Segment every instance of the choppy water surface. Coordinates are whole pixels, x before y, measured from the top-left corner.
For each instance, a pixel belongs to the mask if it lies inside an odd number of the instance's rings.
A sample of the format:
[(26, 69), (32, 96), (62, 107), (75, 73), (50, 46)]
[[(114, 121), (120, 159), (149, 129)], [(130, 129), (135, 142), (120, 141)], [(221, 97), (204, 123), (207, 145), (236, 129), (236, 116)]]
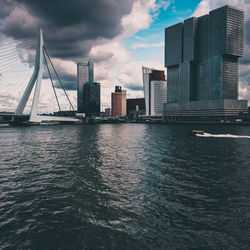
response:
[(115, 125), (58, 126), (22, 128), (0, 128), (0, 248), (5, 249), (184, 249), (188, 248), (237, 249), (247, 249), (250, 244), (250, 138), (197, 137), (189, 135), (192, 129), (204, 129), (211, 134), (226, 134), (250, 136), (250, 127), (233, 126), (157, 125), (131, 124), (113, 124)]

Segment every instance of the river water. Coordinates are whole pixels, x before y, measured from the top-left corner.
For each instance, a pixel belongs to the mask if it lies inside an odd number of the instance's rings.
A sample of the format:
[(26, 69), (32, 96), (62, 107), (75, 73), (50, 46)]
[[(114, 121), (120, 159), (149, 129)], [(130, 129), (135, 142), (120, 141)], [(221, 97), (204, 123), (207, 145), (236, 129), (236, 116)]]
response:
[[(168, 125), (134, 124), (104, 124), (100, 125), (70, 125), (18, 128), (0, 128), (0, 249), (191, 249), (248, 249), (250, 245), (250, 137), (235, 137), (235, 135), (250, 136), (250, 127), (244, 126), (216, 125)], [(208, 134), (228, 135), (220, 137), (213, 136), (197, 137), (189, 135), (192, 129), (205, 129)]]

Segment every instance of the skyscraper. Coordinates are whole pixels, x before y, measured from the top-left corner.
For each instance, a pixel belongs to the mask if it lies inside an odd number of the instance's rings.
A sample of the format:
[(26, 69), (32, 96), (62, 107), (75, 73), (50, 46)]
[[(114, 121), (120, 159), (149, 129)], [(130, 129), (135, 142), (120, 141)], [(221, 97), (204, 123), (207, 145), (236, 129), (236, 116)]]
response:
[(77, 95), (78, 109), (78, 113), (84, 113), (88, 116), (98, 116), (100, 113), (100, 83), (94, 82), (94, 67), (93, 62), (88, 61), (90, 62), (84, 63), (78, 63), (77, 66), (77, 72), (78, 84)]
[(85, 112), (84, 103), (84, 84), (88, 82), (93, 82), (94, 80), (94, 67), (93, 62), (90, 62), (90, 61), (86, 63), (77, 63), (77, 83), (78, 81), (77, 88), (77, 97), (78, 113), (83, 113)]
[(230, 6), (225, 6), (209, 12), (209, 14), (198, 18), (193, 17), (165, 29), (165, 67), (167, 67), (168, 90), (167, 95), (167, 103), (164, 107), (165, 114), (168, 115), (188, 116), (192, 115), (203, 116), (232, 116), (247, 109), (247, 101), (238, 100), (238, 60), (244, 53), (244, 12)]
[(146, 115), (162, 115), (163, 113), (163, 105), (167, 100), (167, 83), (165, 79), (165, 75), (164, 71), (151, 69), (150, 68), (142, 67), (143, 78), (143, 82), (145, 101), (146, 111)]
[(88, 82), (84, 84), (84, 106), (85, 114), (88, 116), (99, 116), (100, 114), (100, 83), (94, 82)]
[(112, 117), (121, 116), (126, 116), (126, 90), (122, 90), (121, 86), (115, 86), (115, 93), (114, 91), (111, 95), (111, 113)]

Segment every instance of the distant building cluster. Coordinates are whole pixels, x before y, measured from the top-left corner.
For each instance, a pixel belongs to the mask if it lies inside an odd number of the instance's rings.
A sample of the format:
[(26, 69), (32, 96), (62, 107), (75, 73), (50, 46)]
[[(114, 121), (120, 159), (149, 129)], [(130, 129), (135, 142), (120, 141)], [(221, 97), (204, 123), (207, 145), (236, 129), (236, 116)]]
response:
[[(126, 116), (131, 120), (136, 120), (141, 117), (163, 117), (167, 120), (225, 120), (234, 118), (241, 113), (247, 111), (247, 100), (238, 100), (238, 59), (244, 55), (244, 12), (227, 5), (211, 11), (206, 15), (197, 18), (193, 17), (165, 29), (165, 66), (167, 69), (167, 79), (164, 71), (146, 67), (142, 67), (144, 98), (140, 98), (126, 99), (126, 90), (123, 90), (121, 86), (115, 86), (115, 92), (111, 92), (111, 108), (106, 108), (102, 115), (106, 117), (122, 117)], [(88, 116), (95, 116), (100, 114), (100, 83), (94, 82), (94, 64), (91, 62), (77, 64), (78, 84), (78, 113), (84, 113)]]

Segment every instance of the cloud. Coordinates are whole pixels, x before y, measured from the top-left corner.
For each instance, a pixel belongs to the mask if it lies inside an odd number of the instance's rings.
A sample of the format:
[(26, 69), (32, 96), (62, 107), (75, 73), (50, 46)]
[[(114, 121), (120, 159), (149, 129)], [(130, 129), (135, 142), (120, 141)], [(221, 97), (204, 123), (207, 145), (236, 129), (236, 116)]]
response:
[(142, 67), (143, 66), (157, 69), (158, 70), (165, 70), (165, 69), (162, 62), (156, 61), (132, 61), (125, 65), (120, 72), (118, 76), (118, 82), (126, 88), (126, 89), (131, 90), (143, 90)]
[[(0, 28), (0, 35), (13, 38), (17, 41), (22, 41), (21, 48), (29, 38), (35, 38), (39, 27), (43, 27), (44, 33), (45, 46), (51, 57), (75, 62), (86, 60), (90, 57), (97, 64), (103, 61), (108, 61), (118, 65), (118, 56), (126, 56), (120, 63), (131, 58), (125, 50), (123, 43), (124, 39), (142, 29), (148, 28), (152, 20), (149, 11), (163, 5), (162, 1), (157, 5), (154, 0), (93, 0), (89, 1), (75, 0), (62, 2), (58, 0), (51, 1), (47, 0), (34, 1), (32, 0), (0, 0), (0, 16), (2, 19), (2, 25)], [(26, 51), (26, 62), (34, 62), (34, 51)]]
[[(24, 46), (29, 38), (35, 38), (37, 33), (38, 27), (43, 27), (45, 44), (54, 65), (63, 81), (65, 88), (71, 90), (76, 90), (76, 62), (83, 61), (87, 61), (89, 57), (94, 63), (95, 81), (100, 81), (102, 88), (102, 95), (101, 99), (105, 106), (110, 105), (110, 93), (116, 83), (122, 83), (126, 74), (123, 69), (133, 57), (127, 49), (125, 41), (129, 37), (135, 34), (140, 30), (148, 28), (153, 20), (157, 15), (160, 8), (167, 9), (169, 1), (142, 0), (97, 0), (85, 1), (79, 0), (65, 1), (53, 0), (55, 1), (45, 0), (36, 1), (30, 0), (0, 0), (0, 17), (2, 24), (0, 27), (0, 36), (6, 39), (11, 38), (17, 41), (21, 41), (20, 47), (24, 50), (22, 54), (22, 61), (27, 63), (34, 62), (35, 51), (25, 49)], [(131, 93), (136, 95), (136, 91), (131, 90), (141, 89), (142, 82), (135, 78), (135, 80), (125, 81)], [(48, 78), (48, 74), (44, 73), (44, 79)], [(141, 75), (141, 69), (139, 69), (139, 75)], [(58, 82), (55, 86), (59, 87)]]
[(45, 32), (45, 37), (46, 45), (52, 57), (72, 59), (82, 58), (87, 56), (90, 49), (101, 38), (111, 39), (122, 33), (122, 28), (121, 21), (122, 17), (130, 13), (133, 5), (133, 0), (93, 0), (89, 1), (75, 0), (66, 1), (54, 0), (53, 1), (47, 0), (33, 1), (35, 0), (5, 0), (0, 2), (1, 15), (3, 22), (0, 32), (4, 35), (11, 37), (16, 40), (34, 38), (39, 27), (43, 28)]
[[(45, 45), (55, 67), (64, 84), (65, 88), (71, 90), (76, 90), (76, 62), (81, 61), (86, 61), (92, 48), (98, 45), (104, 44), (123, 33), (122, 18), (132, 12), (133, 0), (93, 0), (89, 1), (75, 0), (65, 1), (53, 0), (55, 1), (45, 0), (36, 1), (30, 0), (0, 0), (0, 35), (1, 41), (11, 39), (18, 42), (18, 52), (23, 63), (29, 63), (30, 66), (34, 65), (35, 53), (35, 49), (27, 49), (26, 45), (29, 40), (36, 38), (39, 26), (43, 28), (44, 34)], [(92, 59), (97, 63), (101, 61), (109, 60), (112, 55), (110, 51), (102, 51)], [(60, 85), (56, 81), (56, 86), (60, 89)], [(43, 77), (48, 78), (48, 74), (45, 73)], [(97, 79), (102, 79), (106, 76), (101, 77), (97, 77)]]
[[(65, 60), (54, 58), (55, 59), (51, 59), (53, 64), (56, 69), (57, 74), (58, 74), (60, 79), (63, 84), (64, 88), (67, 90), (76, 90), (77, 88), (77, 67), (75, 62), (70, 60)], [(56, 80), (55, 85), (57, 88), (61, 88), (61, 87), (60, 83), (59, 83), (51, 65), (47, 59), (48, 66), (53, 80), (55, 79)], [(44, 79), (49, 79), (49, 77), (47, 67), (45, 67), (45, 72), (43, 76)]]
[(15, 110), (15, 109), (17, 106), (18, 102), (18, 98), (14, 96), (10, 93), (6, 92), (1, 92), (0, 95), (0, 102), (1, 104), (0, 111), (11, 111)]
[[(56, 0), (52, 1), (46, 0), (35, 1), (31, 0), (0, 0), (0, 17), (2, 25), (0, 25), (0, 37), (6, 40), (11, 38), (18, 42), (18, 52), (21, 51), (20, 56), (23, 63), (29, 63), (30, 66), (34, 65), (35, 53), (35, 49), (27, 49), (26, 45), (29, 39), (35, 39), (39, 27), (43, 27), (44, 35), (45, 45), (55, 67), (63, 82), (66, 89), (72, 90), (76, 90), (76, 62), (88, 60), (89, 54), (93, 47), (104, 44), (123, 33), (122, 18), (132, 12), (133, 0), (98, 0), (84, 1), (80, 0), (62, 1)], [(102, 61), (109, 60), (112, 55), (110, 51), (103, 51), (93, 57), (94, 64)], [(48, 74), (45, 73), (43, 77), (48, 78)], [(61, 88), (57, 81), (56, 86)], [(97, 77), (97, 79), (103, 79), (104, 77)]]
[(239, 98), (245, 100), (249, 100), (250, 86), (248, 83), (250, 82), (248, 82), (240, 81), (239, 94)]
[(149, 48), (162, 47), (164, 46), (164, 42), (159, 42), (161, 43), (153, 43), (149, 44), (145, 43), (137, 43), (132, 45), (131, 48), (132, 49), (145, 48)]
[[(159, 7), (153, 0), (149, 0), (145, 1), (135, 1), (131, 13), (123, 17), (121, 21), (123, 32), (117, 37), (102, 42), (102, 44), (94, 46), (90, 52), (90, 57), (95, 63), (95, 81), (101, 81), (102, 91), (102, 101), (103, 107), (110, 107), (110, 94), (114, 89), (114, 85), (120, 85), (127, 90), (127, 96), (137, 97), (139, 93), (140, 98), (142, 93), (142, 76), (141, 70), (142, 62), (133, 62), (133, 57), (126, 48), (125, 39), (136, 33), (140, 30), (148, 28), (153, 19), (152, 10), (156, 11)], [(163, 67), (163, 63), (159, 62), (156, 65)], [(104, 55), (105, 53), (108, 57), (100, 57), (100, 55)], [(150, 65), (151, 65), (151, 62), (146, 62)]]
[(14, 3), (12, 1), (6, 0), (1, 0), (0, 5), (1, 9), (0, 7), (0, 18), (3, 18), (9, 15), (9, 14), (14, 7)]

